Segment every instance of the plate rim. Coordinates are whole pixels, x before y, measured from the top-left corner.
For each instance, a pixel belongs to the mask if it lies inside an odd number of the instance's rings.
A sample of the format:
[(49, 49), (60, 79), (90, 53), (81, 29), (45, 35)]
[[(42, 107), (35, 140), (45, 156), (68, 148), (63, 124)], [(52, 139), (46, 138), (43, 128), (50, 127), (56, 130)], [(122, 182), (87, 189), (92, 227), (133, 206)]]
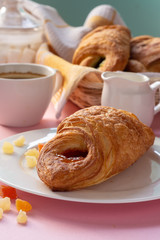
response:
[[(99, 200), (95, 199), (85, 198), (86, 199), (81, 198), (80, 200), (80, 198), (64, 196), (60, 197), (62, 195), (58, 195), (56, 194), (61, 192), (54, 192), (52, 193), (54, 194), (49, 195), (45, 193), (34, 190), (19, 186), (18, 185), (13, 183), (10, 181), (4, 180), (0, 175), (0, 182), (1, 182), (24, 192), (25, 192), (38, 196), (50, 198), (58, 200), (70, 201), (75, 202), (87, 203), (106, 204), (120, 204), (133, 203), (144, 202), (149, 201), (156, 200), (160, 199), (160, 193), (159, 191), (159, 195), (155, 196), (142, 197), (137, 199), (135, 198), (115, 199), (97, 199)], [(57, 129), (58, 128), (44, 128), (40, 129), (35, 129), (27, 131), (17, 133), (5, 138), (4, 138), (0, 140), (0, 145), (3, 144), (4, 141), (9, 141), (14, 138), (16, 138), (21, 135), (24, 135), (29, 134), (27, 135), (33, 134), (37, 132), (45, 132), (45, 134), (48, 134), (52, 132), (56, 133)], [(156, 142), (160, 142), (160, 138), (156, 137), (155, 136), (155, 141), (153, 145), (153, 147)], [(73, 191), (71, 192), (82, 191), (87, 191), (87, 187), (86, 189), (81, 189), (79, 190)], [(2, 156), (3, 152), (0, 152), (0, 157)], [(29, 146), (29, 143), (27, 143), (26, 146)], [(67, 192), (62, 192), (65, 193), (66, 193), (67, 196)], [(42, 181), (39, 178), (40, 182)], [(51, 190), (50, 189), (51, 193), (53, 192)], [(43, 137), (40, 138), (43, 139)]]

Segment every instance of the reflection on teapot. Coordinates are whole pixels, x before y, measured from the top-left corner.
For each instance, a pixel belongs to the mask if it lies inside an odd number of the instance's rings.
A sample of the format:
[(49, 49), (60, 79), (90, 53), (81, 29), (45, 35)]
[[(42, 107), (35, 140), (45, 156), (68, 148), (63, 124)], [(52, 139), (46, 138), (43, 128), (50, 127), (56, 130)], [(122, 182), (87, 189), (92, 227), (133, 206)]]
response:
[(101, 99), (101, 105), (113, 107), (131, 112), (136, 115), (139, 119), (141, 121), (146, 125), (150, 126), (153, 120), (155, 114), (160, 111), (160, 102), (155, 107), (155, 93), (158, 88), (160, 88), (160, 80), (150, 85), (148, 77), (142, 74), (127, 72), (104, 72), (101, 76), (104, 81)]

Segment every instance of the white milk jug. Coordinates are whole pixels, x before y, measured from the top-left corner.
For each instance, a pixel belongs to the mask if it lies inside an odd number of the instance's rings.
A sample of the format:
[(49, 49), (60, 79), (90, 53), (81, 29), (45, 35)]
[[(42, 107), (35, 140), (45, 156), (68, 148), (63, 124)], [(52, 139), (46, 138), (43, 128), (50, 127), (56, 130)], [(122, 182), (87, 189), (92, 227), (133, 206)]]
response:
[(138, 117), (140, 121), (149, 126), (150, 126), (153, 120), (155, 114), (160, 111), (160, 102), (155, 107), (155, 93), (158, 88), (160, 88), (160, 80), (150, 85), (148, 77), (142, 74), (126, 72), (102, 72), (102, 78), (104, 82), (103, 87), (101, 99), (101, 105), (113, 107), (118, 109), (122, 109), (130, 112), (134, 114)]

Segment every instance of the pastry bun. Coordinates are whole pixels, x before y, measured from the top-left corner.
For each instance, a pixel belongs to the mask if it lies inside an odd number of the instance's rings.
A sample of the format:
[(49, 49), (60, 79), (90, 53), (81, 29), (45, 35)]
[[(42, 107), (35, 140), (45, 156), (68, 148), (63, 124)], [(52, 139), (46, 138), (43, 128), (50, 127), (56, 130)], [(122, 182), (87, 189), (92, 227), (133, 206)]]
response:
[(84, 188), (90, 186), (101, 183), (119, 173), (137, 161), (139, 157), (145, 153), (153, 143), (155, 138), (152, 129), (140, 122), (136, 116), (131, 113), (122, 110), (118, 110), (114, 108), (101, 106), (91, 106), (93, 107), (83, 109), (76, 112), (65, 119), (60, 123), (57, 129), (57, 133), (55, 137), (45, 144), (40, 153), (37, 165), (37, 171), (40, 178), (48, 187), (55, 191), (66, 191)]
[(97, 68), (101, 71), (111, 71), (124, 70), (127, 64), (129, 58), (130, 50), (130, 37), (131, 39), (130, 31), (127, 27), (120, 25), (106, 25), (98, 27), (83, 37), (79, 45), (75, 51), (73, 56), (72, 63), (75, 64)]

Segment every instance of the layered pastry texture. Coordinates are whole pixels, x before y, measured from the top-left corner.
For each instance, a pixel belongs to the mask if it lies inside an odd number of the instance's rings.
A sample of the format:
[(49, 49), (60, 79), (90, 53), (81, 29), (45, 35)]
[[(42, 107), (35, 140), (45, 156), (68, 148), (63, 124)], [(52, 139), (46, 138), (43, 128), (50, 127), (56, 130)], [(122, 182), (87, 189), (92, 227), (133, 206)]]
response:
[(45, 144), (40, 153), (37, 165), (37, 171), (40, 178), (47, 186), (53, 190), (60, 191), (66, 191), (83, 188), (97, 184), (98, 184), (119, 173), (131, 165), (150, 148), (154, 141), (155, 136), (150, 128), (139, 121), (136, 116), (128, 112), (109, 107), (99, 106), (95, 106), (83, 109), (76, 112), (62, 121), (59, 125), (55, 137)]
[(127, 27), (120, 25), (107, 25), (98, 27), (87, 34), (83, 37), (80, 43), (75, 51), (73, 56), (72, 63), (84, 66), (93, 67), (98, 69), (101, 71), (120, 71), (124, 70), (128, 62), (130, 54), (130, 42), (131, 36), (130, 31)]
[(146, 35), (141, 35), (143, 36), (138, 36), (131, 39), (130, 50), (130, 58), (128, 63), (127, 68), (128, 71), (137, 72), (160, 72), (160, 38), (158, 37), (154, 37)]

